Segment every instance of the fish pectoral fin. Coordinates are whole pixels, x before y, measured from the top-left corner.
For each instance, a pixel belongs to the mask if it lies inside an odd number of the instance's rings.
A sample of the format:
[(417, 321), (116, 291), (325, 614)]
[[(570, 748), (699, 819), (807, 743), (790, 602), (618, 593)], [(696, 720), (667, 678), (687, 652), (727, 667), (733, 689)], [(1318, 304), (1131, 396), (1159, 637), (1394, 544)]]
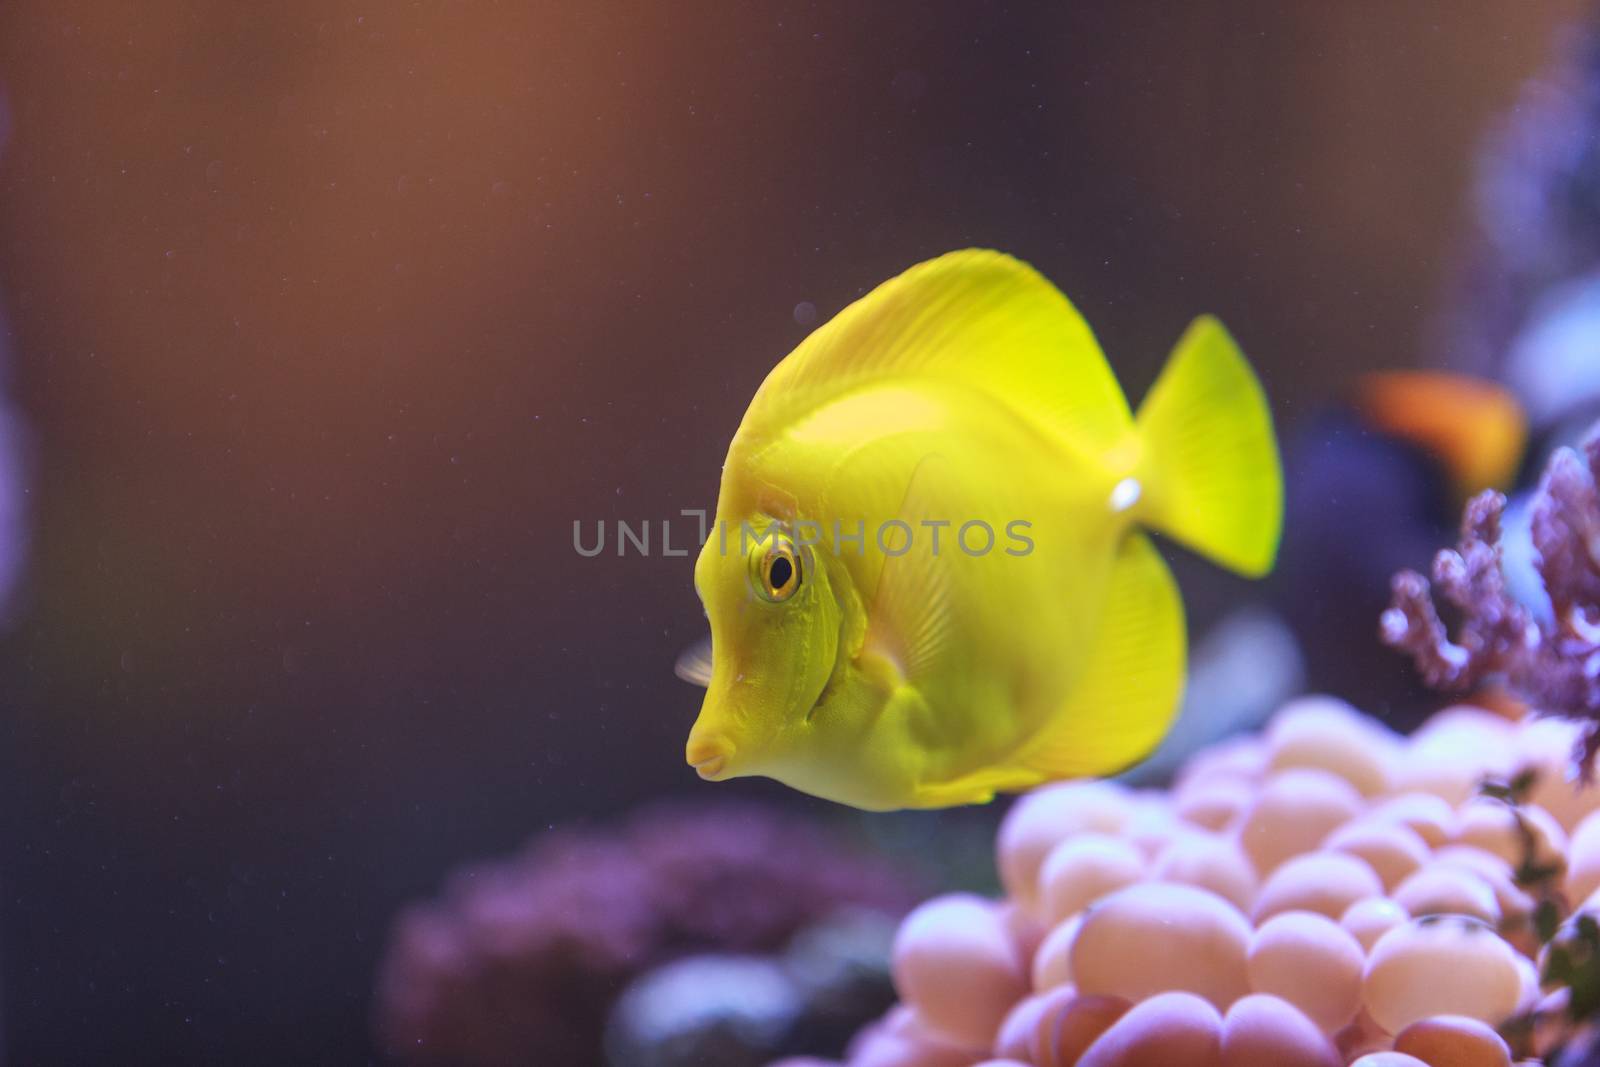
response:
[(1182, 696), (1186, 649), (1185, 621), (1178, 590), (1168, 567), (1148, 537), (1137, 531), (1126, 536), (1113, 566), (1102, 624), (1086, 662), (1086, 672), (1053, 720), (1011, 762), (1049, 779), (1112, 774), (1148, 755), (1168, 732)]
[(679, 655), (674, 666), (674, 673), (682, 680), (701, 687), (708, 687), (712, 676), (712, 653), (711, 638), (707, 636), (694, 644)]
[(926, 521), (948, 520), (941, 502), (958, 498), (948, 483), (948, 462), (936, 453), (923, 457), (912, 474), (896, 518), (905, 523), (907, 546), (904, 552), (885, 558), (869, 608), (866, 645), (877, 649), (898, 666), (902, 676), (913, 684), (922, 683), (950, 648), (956, 631), (949, 577), (948, 542), (935, 549), (935, 541), (927, 535)]
[(897, 662), (894, 656), (874, 643), (868, 642), (856, 657), (855, 665), (870, 684), (888, 697), (897, 693), (905, 684), (905, 674), (901, 664)]

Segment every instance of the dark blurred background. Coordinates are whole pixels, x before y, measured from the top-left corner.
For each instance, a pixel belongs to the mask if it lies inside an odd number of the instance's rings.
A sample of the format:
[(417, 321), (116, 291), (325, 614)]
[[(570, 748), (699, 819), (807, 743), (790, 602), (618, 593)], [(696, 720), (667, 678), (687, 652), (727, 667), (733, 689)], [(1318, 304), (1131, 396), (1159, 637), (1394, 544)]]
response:
[[(571, 521), (658, 518), (713, 502), (722, 451), (760, 378), (805, 334), (794, 308), (809, 301), (824, 317), (905, 265), (956, 246), (993, 245), (1031, 260), (1076, 299), (1135, 397), (1193, 314), (1217, 311), (1257, 362), (1286, 428), (1364, 369), (1414, 363), (1463, 232), (1471, 157), (1491, 119), (1548, 55), (1555, 28), (1585, 6), (1569, 2), (1061, 4), (246, 4), (11, 1), (0, 22), (0, 287), (15, 399), (29, 426), (31, 557), (0, 652), (0, 953), (9, 1062), (358, 1062), (374, 1055), (367, 1026), (373, 969), (393, 912), (464, 860), (501, 853), (538, 828), (603, 818), (665, 793), (783, 796), (762, 782), (704, 786), (682, 763), (697, 694), (671, 677), (672, 658), (701, 631), (686, 560), (575, 556)], [(1244, 587), (1192, 566), (1182, 576), (1199, 627)]]

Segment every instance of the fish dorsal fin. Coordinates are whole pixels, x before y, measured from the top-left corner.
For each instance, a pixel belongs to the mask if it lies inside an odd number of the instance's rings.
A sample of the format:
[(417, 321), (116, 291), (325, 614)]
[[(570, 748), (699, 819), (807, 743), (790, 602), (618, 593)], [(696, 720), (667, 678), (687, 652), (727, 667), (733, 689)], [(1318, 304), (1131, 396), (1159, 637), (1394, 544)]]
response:
[(883, 283), (815, 331), (770, 373), (748, 410), (740, 434), (757, 446), (803, 415), (852, 390), (898, 378), (921, 378), (960, 384), (984, 392), (1027, 419), (1097, 450), (1123, 442), (1133, 424), (1127, 402), (1086, 322), (1061, 291), (1024, 262), (993, 250), (964, 250), (926, 261)]
[(897, 667), (904, 681), (915, 685), (925, 681), (938, 661), (949, 651), (955, 630), (947, 562), (937, 553), (922, 521), (942, 515), (940, 490), (946, 462), (937, 454), (925, 457), (914, 470), (897, 518), (905, 524), (905, 530), (886, 530), (889, 551), (905, 542), (907, 550), (897, 555), (886, 554), (868, 609), (868, 626), (863, 647), (887, 658)]
[(1148, 537), (1136, 531), (1126, 536), (1113, 566), (1102, 623), (1086, 661), (1086, 676), (1075, 685), (1066, 705), (1033, 741), (1023, 748), (1014, 764), (1037, 771), (1043, 780), (1115, 773), (1149, 754), (1167, 732), (1182, 696), (1186, 649), (1185, 621), (1178, 590), (1168, 567)]

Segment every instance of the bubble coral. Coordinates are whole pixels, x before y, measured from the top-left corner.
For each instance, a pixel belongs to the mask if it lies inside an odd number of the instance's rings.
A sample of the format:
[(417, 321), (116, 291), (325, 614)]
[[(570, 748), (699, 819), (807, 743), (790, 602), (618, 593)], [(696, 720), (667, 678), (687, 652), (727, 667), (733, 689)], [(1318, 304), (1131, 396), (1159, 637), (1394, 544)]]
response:
[(381, 1046), (404, 1062), (485, 1065), (543, 1063), (581, 1066), (602, 1063), (601, 1034), (610, 1007), (631, 978), (660, 963), (701, 952), (771, 953), (800, 931), (845, 905), (901, 914), (916, 895), (906, 875), (877, 858), (852, 849), (836, 835), (811, 822), (760, 807), (722, 804), (710, 807), (665, 806), (644, 810), (614, 832), (544, 834), (511, 860), (469, 868), (453, 876), (438, 901), (411, 906), (398, 916), (379, 972), (374, 1020)]
[[(1260, 736), (1234, 738), (1190, 758), (1172, 792), (1134, 791), (1111, 783), (1064, 783), (1018, 798), (997, 835), (997, 863), (1008, 897), (1000, 902), (954, 893), (925, 903), (901, 925), (893, 972), (902, 1003), (853, 1046), (849, 1067), (971, 1066), (995, 1060), (1032, 1067), (1130, 1067), (1188, 1064), (1216, 1067), (1337, 1067), (1350, 1063), (1469, 1067), (1571, 1046), (1584, 1032), (1543, 1002), (1537, 957), (1548, 980), (1600, 958), (1600, 892), (1573, 914), (1559, 886), (1582, 890), (1600, 882), (1600, 793), (1559, 778), (1535, 791), (1526, 780), (1548, 768), (1550, 722), (1533, 716), (1516, 722), (1466, 704), (1446, 708), (1410, 737), (1401, 737), (1333, 697), (1304, 697), (1282, 707)], [(1237, 799), (1224, 817), (1187, 799), (1224, 782)], [(1166, 842), (1153, 851), (1137, 847), (1151, 821), (1166, 826)], [(1562, 934), (1543, 947), (1546, 905)], [(1030, 917), (1036, 933), (1023, 938), (1005, 918)]]

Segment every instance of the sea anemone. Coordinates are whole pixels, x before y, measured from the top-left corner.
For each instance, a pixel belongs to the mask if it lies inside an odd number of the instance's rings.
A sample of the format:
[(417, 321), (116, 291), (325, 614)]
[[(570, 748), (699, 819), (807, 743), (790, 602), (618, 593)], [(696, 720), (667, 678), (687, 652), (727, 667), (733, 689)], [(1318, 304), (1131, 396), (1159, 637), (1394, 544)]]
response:
[(1014, 1067), (1128, 1067), (1180, 1064), (1196, 1067), (1501, 1066), (1578, 1041), (1584, 1030), (1565, 1013), (1553, 958), (1582, 967), (1585, 952), (1600, 950), (1600, 792), (1575, 785), (1563, 773), (1583, 727), (1576, 723), (1503, 714), (1463, 703), (1440, 712), (1406, 738), (1335, 698), (1311, 695), (1280, 708), (1261, 735), (1231, 739), (1192, 756), (1169, 791), (1135, 791), (1106, 781), (1058, 784), (1022, 797), (1009, 811), (996, 839), (1002, 900), (952, 893), (925, 902), (902, 921), (892, 959), (900, 1004), (856, 1038), (847, 1058), (851, 1067)]

